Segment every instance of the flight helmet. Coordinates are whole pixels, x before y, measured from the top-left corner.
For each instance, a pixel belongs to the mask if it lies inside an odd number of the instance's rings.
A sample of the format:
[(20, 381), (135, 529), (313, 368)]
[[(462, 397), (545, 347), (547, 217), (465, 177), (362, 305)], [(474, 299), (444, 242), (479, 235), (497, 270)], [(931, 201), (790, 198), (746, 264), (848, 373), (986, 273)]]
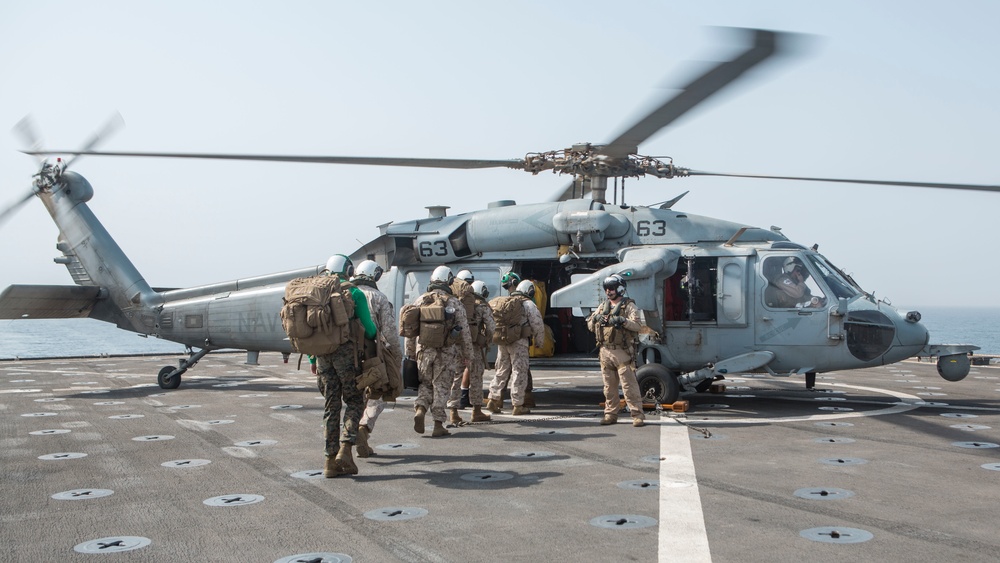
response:
[(797, 257), (789, 257), (784, 260), (782, 270), (784, 274), (792, 274), (797, 268), (803, 277), (808, 277), (808, 272), (804, 265)]
[(614, 274), (605, 278), (602, 285), (605, 290), (613, 289), (617, 298), (625, 294), (626, 288), (626, 283), (623, 277), (618, 274)]
[(468, 269), (463, 269), (457, 273), (455, 277), (463, 280), (471, 284), (475, 281), (474, 275)]
[(355, 270), (355, 275), (358, 277), (362, 277), (377, 282), (380, 278), (383, 272), (382, 267), (372, 260), (365, 260), (360, 263)]
[(520, 282), (517, 286), (515, 291), (522, 293), (529, 298), (533, 299), (535, 294), (535, 287), (533, 282), (529, 280), (525, 280)]
[(480, 297), (484, 299), (489, 299), (489, 291), (484, 281), (474, 281), (471, 285), (473, 292)]
[(519, 283), (521, 282), (521, 278), (517, 273), (513, 272), (508, 272), (503, 275), (500, 280), (501, 286), (509, 291)]
[(337, 274), (345, 279), (349, 279), (354, 273), (354, 269), (353, 264), (350, 258), (342, 254), (338, 254), (330, 257), (327, 262), (325, 267), (328, 272), (332, 274)]
[(430, 283), (440, 283), (450, 285), (454, 279), (454, 275), (451, 269), (447, 266), (442, 265), (437, 267), (432, 273), (430, 279)]

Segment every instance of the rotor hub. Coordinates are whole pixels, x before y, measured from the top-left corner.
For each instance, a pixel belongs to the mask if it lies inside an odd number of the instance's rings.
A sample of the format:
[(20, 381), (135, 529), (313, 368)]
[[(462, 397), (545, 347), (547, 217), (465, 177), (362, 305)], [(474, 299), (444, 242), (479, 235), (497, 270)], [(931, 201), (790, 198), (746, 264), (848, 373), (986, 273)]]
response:
[(672, 178), (678, 176), (686, 176), (686, 169), (677, 168), (667, 156), (667, 163), (655, 157), (632, 154), (622, 157), (601, 153), (600, 148), (589, 144), (578, 144), (566, 149), (539, 153), (529, 153), (524, 160), (524, 170), (534, 174), (549, 170), (559, 174), (568, 174), (579, 177), (609, 177), (636, 178), (649, 175), (659, 178)]

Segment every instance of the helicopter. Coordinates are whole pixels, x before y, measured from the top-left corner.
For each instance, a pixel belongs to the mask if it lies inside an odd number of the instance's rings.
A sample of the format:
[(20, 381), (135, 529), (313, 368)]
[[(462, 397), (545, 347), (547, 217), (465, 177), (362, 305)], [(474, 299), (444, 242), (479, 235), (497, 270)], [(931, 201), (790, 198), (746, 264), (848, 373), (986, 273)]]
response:
[[(650, 206), (625, 204), (625, 179), (647, 177), (663, 179), (721, 176), (1000, 191), (1000, 186), (731, 174), (676, 167), (671, 159), (639, 155), (639, 144), (779, 51), (791, 35), (767, 30), (746, 30), (750, 41), (741, 53), (710, 68), (607, 144), (578, 143), (564, 149), (527, 154), (523, 159), (502, 160), (124, 152), (93, 150), (106, 131), (76, 151), (44, 151), (36, 147), (22, 152), (40, 157), (53, 155), (188, 158), (473, 169), (503, 167), (538, 174), (545, 171), (572, 176), (572, 182), (553, 201), (525, 204), (500, 199), (481, 210), (449, 216), (444, 206), (431, 206), (427, 218), (381, 224), (379, 236), (351, 253), (352, 260), (374, 259), (386, 271), (377, 284), (397, 308), (424, 292), (433, 269), (443, 264), (470, 271), (497, 296), (500, 275), (512, 270), (544, 289), (546, 318), (556, 357), (593, 353), (595, 344), (584, 319), (602, 301), (602, 279), (614, 273), (622, 276), (644, 319), (635, 361), (641, 393), (659, 403), (673, 403), (682, 392), (703, 392), (730, 374), (755, 372), (777, 377), (804, 376), (807, 388), (813, 388), (818, 373), (891, 364), (916, 355), (938, 357), (938, 373), (948, 381), (959, 381), (970, 372), (969, 354), (979, 347), (965, 344), (934, 345), (917, 311), (900, 311), (869, 293), (813, 247), (796, 244), (775, 228), (765, 229), (674, 210), (682, 196)], [(0, 318), (92, 318), (113, 323), (120, 328), (186, 345), (188, 357), (160, 369), (156, 380), (163, 389), (178, 388), (183, 374), (207, 354), (220, 349), (247, 350), (247, 363), (255, 364), (260, 351), (281, 352), (287, 362), (292, 350), (278, 318), (287, 281), (320, 273), (323, 265), (182, 289), (154, 288), (145, 280), (86, 204), (95, 194), (91, 184), (61, 159), (43, 162), (29, 194), (0, 216), (0, 221), (33, 196), (40, 198), (59, 229), (57, 261), (67, 268), (76, 286), (9, 286), (0, 296)], [(789, 301), (781, 288), (797, 275), (798, 299)]]

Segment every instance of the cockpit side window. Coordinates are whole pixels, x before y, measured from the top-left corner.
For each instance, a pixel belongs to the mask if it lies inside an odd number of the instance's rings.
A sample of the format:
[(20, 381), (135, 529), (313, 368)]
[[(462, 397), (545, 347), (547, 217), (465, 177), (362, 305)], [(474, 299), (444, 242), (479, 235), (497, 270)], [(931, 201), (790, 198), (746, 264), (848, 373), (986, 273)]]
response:
[(851, 298), (861, 293), (849, 281), (842, 276), (840, 271), (826, 260), (823, 256), (808, 256), (814, 268), (824, 280), (836, 298)]
[(764, 303), (769, 307), (779, 309), (802, 308), (816, 308), (823, 307), (826, 303), (826, 296), (820, 286), (816, 283), (810, 270), (798, 255), (783, 255), (768, 256), (762, 263), (761, 273), (767, 281), (763, 295)]

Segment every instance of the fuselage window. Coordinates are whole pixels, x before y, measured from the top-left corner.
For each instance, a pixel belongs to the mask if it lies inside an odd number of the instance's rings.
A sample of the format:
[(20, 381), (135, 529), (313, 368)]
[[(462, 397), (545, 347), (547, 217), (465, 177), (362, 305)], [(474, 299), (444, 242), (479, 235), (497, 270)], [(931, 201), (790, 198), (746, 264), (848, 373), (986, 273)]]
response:
[(679, 260), (675, 274), (668, 279), (664, 286), (664, 321), (673, 321), (711, 322), (717, 320), (717, 286), (718, 282), (717, 269), (718, 259), (713, 256)]

